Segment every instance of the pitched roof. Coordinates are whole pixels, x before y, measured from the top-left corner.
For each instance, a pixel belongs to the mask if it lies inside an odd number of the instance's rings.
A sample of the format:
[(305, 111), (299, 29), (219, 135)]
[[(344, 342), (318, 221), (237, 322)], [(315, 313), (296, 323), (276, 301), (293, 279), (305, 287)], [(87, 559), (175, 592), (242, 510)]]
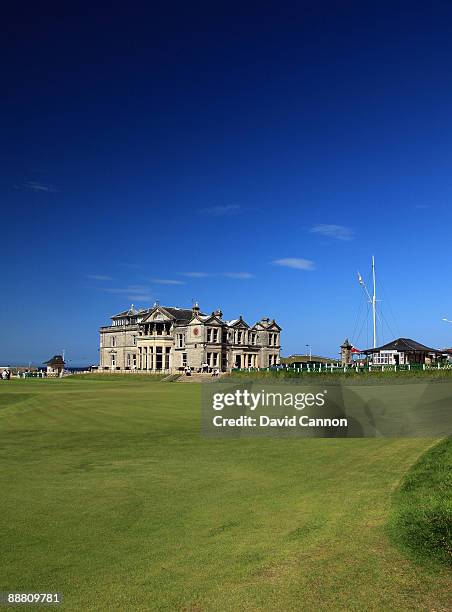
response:
[[(188, 308), (168, 307), (160, 305), (156, 305), (151, 308), (147, 309), (143, 314), (145, 315), (143, 322), (146, 322), (151, 315), (157, 310), (166, 315), (177, 323), (188, 324), (193, 317), (194, 314), (192, 309)], [(198, 311), (195, 312), (201, 320), (204, 315)]]
[(229, 321), (225, 321), (228, 327), (237, 327), (235, 326), (248, 328), (250, 327), (243, 319), (241, 315), (238, 319), (234, 319)]
[(175, 307), (168, 307), (162, 306), (161, 308), (175, 318), (179, 322), (188, 322), (192, 319), (193, 313), (192, 308), (188, 309)]
[(64, 365), (64, 363), (65, 363), (63, 358), (62, 355), (54, 355), (52, 358), (45, 362), (43, 362), (44, 364), (53, 365), (57, 365), (59, 364)]
[(271, 319), (267, 317), (262, 317), (260, 321), (256, 322), (252, 327), (251, 329), (256, 329), (269, 330), (277, 328), (280, 332), (281, 331), (281, 327), (276, 323), (275, 319)]
[(130, 309), (125, 311), (123, 311), (111, 317), (111, 319), (115, 319), (124, 317), (128, 317), (146, 314), (152, 310), (151, 308), (144, 308), (137, 310), (133, 308)]
[(201, 317), (198, 317), (206, 323), (210, 323), (214, 322), (223, 325), (228, 323), (224, 321), (218, 316), (214, 313), (210, 314), (212, 315), (199, 316)]
[(379, 352), (383, 350), (390, 350), (402, 352), (412, 352), (435, 353), (441, 353), (442, 351), (436, 349), (430, 348), (420, 343), (408, 338), (399, 338), (379, 347), (375, 348), (368, 349), (362, 352), (366, 354), (370, 354)]
[(234, 320), (225, 321), (228, 326), (233, 326), (240, 320), (238, 319), (232, 319)]

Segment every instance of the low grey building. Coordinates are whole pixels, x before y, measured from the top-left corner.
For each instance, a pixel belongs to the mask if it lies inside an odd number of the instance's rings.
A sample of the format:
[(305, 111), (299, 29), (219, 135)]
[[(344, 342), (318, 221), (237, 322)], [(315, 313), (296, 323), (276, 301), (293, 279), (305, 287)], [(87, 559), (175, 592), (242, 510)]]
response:
[(216, 310), (209, 315), (202, 313), (197, 303), (191, 308), (164, 307), (156, 303), (152, 308), (136, 310), (132, 305), (130, 309), (111, 317), (112, 325), (100, 327), (100, 369), (109, 371), (134, 370), (157, 372), (177, 372), (188, 366), (195, 370), (201, 369), (204, 364), (222, 371), (228, 371), (234, 368), (265, 368), (279, 364), (280, 356), (280, 335), (281, 329), (274, 319), (264, 318), (251, 326), (241, 318), (225, 321), (221, 310)]

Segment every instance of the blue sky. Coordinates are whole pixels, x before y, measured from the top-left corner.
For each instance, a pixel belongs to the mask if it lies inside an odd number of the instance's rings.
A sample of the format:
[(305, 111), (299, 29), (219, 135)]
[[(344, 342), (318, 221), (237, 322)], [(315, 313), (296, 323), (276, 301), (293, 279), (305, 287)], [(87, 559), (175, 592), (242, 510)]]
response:
[(225, 3), (186, 5), (120, 4), (71, 12), (64, 5), (38, 4), (5, 16), (2, 40), (3, 71), (2, 122), (0, 184), (2, 219), (1, 327), (0, 362), (38, 362), (65, 348), (70, 364), (97, 362), (98, 329), (113, 314), (131, 305), (148, 306), (157, 299), (165, 305), (189, 306), (194, 298), (207, 313), (221, 306), (227, 319), (241, 314), (251, 324), (263, 316), (275, 317), (283, 328), (283, 355), (303, 351), (308, 343), (315, 354), (336, 355), (345, 335), (361, 347), (371, 340), (358, 315), (363, 298), (355, 271), (369, 278), (370, 256), (375, 253), (386, 325), (379, 339), (390, 341), (392, 332), (438, 347), (452, 346), (452, 326), (441, 319), (452, 318), (450, 227), (452, 218), (452, 6), (447, 2), (417, 3), (285, 3)]

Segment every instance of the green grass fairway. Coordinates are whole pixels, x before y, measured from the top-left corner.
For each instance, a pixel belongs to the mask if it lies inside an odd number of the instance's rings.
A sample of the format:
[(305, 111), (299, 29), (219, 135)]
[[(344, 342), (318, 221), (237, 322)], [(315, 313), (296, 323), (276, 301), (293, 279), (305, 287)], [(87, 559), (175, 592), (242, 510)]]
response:
[(393, 493), (406, 472), (435, 441), (410, 439), (202, 439), (199, 433), (200, 389), (197, 384), (164, 383), (147, 378), (71, 378), (60, 380), (32, 380), (0, 382), (1, 472), (1, 591), (60, 591), (64, 597), (62, 609), (78, 610), (358, 610), (451, 610), (452, 576), (448, 569), (409, 560), (389, 539), (386, 526)]

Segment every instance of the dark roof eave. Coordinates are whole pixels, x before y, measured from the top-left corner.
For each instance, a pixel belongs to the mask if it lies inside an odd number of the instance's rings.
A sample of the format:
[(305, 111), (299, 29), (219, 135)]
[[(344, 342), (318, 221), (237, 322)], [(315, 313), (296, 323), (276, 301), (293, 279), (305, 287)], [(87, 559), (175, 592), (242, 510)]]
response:
[(406, 338), (399, 338), (376, 348), (372, 348), (361, 351), (362, 354), (372, 354), (384, 351), (396, 351), (406, 353), (423, 353), (442, 354), (443, 351), (429, 347), (410, 339)]

